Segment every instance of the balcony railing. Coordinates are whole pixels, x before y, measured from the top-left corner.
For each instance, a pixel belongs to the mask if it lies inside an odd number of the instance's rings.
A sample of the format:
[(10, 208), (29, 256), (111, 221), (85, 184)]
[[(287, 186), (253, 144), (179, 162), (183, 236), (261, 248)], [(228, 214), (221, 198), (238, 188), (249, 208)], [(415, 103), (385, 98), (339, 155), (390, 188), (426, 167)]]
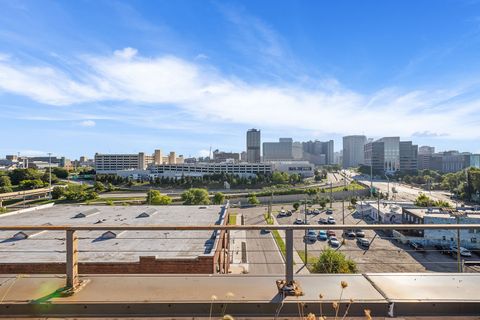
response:
[[(191, 226), (161, 225), (100, 225), (96, 226), (88, 225), (43, 225), (37, 226), (27, 225), (23, 226), (19, 225), (15, 226), (0, 226), (0, 231), (21, 231), (27, 233), (33, 231), (64, 231), (66, 234), (65, 240), (66, 264), (66, 288), (74, 292), (79, 284), (79, 279), (78, 266), (79, 260), (78, 256), (80, 251), (78, 240), (78, 232), (83, 231), (197, 231), (224, 231), (229, 232), (242, 230), (246, 231), (251, 230), (282, 230), (284, 233), (285, 248), (284, 271), (284, 281), (280, 288), (285, 291), (285, 294), (295, 294), (294, 253), (294, 232), (303, 234), (308, 230), (319, 230), (327, 228), (331, 230), (349, 230), (361, 228), (365, 230), (425, 230), (429, 229), (444, 230), (456, 230), (458, 237), (455, 242), (460, 244), (460, 230), (465, 229), (480, 229), (480, 224), (453, 224), (431, 225), (379, 225), (328, 225), (328, 228), (324, 225), (225, 225)], [(462, 270), (461, 252), (460, 246), (457, 246), (457, 257), (458, 271)], [(24, 263), (29, 263), (27, 258)]]

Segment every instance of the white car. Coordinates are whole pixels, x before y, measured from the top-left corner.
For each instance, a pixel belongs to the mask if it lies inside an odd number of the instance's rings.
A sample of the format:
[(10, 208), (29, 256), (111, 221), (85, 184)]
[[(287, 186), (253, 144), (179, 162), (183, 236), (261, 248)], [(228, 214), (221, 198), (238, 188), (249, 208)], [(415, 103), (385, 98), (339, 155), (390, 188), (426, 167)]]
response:
[[(470, 257), (472, 256), (471, 252), (467, 249), (463, 247), (460, 247), (460, 255), (463, 257)], [(456, 254), (458, 250), (456, 245), (452, 245), (450, 248), (452, 254)]]
[(330, 216), (327, 220), (328, 224), (336, 224), (336, 222), (334, 218)]

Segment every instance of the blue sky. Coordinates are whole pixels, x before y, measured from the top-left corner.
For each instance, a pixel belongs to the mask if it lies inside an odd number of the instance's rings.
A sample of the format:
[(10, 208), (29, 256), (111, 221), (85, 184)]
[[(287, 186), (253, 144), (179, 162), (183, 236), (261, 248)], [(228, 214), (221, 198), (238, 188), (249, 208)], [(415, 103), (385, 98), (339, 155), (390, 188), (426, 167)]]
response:
[(348, 134), (364, 134), (369, 137), (398, 136), (418, 143), (436, 146), (437, 150), (454, 149), (480, 153), (480, 1), (426, 0), (414, 1), (134, 1), (36, 1), (0, 0), (0, 154), (40, 154), (48, 152), (75, 158), (81, 155), (93, 156), (94, 152), (152, 152), (155, 148), (195, 156), (204, 154), (210, 148), (241, 152), (245, 147), (245, 131), (252, 127), (262, 129), (262, 141), (274, 141), (281, 137), (292, 137), (297, 141), (335, 139), (337, 150), (341, 148), (341, 136)]

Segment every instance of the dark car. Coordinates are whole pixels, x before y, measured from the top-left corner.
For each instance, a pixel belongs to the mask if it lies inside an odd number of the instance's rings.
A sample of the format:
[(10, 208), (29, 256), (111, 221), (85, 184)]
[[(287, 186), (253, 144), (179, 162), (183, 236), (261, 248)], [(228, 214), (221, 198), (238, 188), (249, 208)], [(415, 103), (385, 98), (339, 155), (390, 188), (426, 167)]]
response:
[(326, 214), (333, 214), (333, 209), (329, 208), (326, 210)]
[(267, 234), (271, 232), (270, 230), (266, 229), (261, 229), (260, 233), (263, 234)]
[(356, 235), (354, 231), (352, 230), (345, 230), (344, 235), (345, 239), (346, 238), (352, 239), (356, 237)]

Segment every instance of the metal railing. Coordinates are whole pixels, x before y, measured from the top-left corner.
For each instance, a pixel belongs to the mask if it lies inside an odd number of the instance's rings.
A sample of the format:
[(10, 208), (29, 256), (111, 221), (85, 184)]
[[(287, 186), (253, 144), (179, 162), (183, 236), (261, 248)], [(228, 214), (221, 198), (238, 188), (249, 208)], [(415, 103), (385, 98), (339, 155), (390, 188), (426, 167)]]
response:
[[(66, 288), (74, 291), (79, 284), (78, 259), (79, 251), (79, 242), (78, 231), (113, 231), (117, 230), (122, 231), (207, 231), (224, 230), (228, 232), (242, 230), (250, 231), (255, 230), (282, 230), (285, 234), (285, 251), (284, 264), (285, 284), (290, 285), (294, 283), (294, 232), (296, 231), (304, 233), (307, 230), (321, 230), (325, 229), (336, 230), (350, 230), (354, 229), (371, 230), (456, 230), (459, 236), (461, 229), (480, 229), (480, 224), (464, 224), (412, 225), (403, 224), (397, 225), (363, 225), (353, 224), (355, 225), (241, 225), (214, 225), (192, 226), (164, 225), (77, 225), (28, 225), (0, 226), (0, 231), (21, 231), (25, 232), (34, 231), (62, 231), (66, 232), (65, 242), (66, 264)], [(460, 255), (460, 245), (457, 245), (457, 264), (461, 264)], [(140, 250), (133, 250), (136, 252), (143, 252)], [(457, 243), (461, 242), (457, 237)], [(39, 237), (34, 240), (41, 240)], [(304, 258), (308, 260), (308, 256)]]

